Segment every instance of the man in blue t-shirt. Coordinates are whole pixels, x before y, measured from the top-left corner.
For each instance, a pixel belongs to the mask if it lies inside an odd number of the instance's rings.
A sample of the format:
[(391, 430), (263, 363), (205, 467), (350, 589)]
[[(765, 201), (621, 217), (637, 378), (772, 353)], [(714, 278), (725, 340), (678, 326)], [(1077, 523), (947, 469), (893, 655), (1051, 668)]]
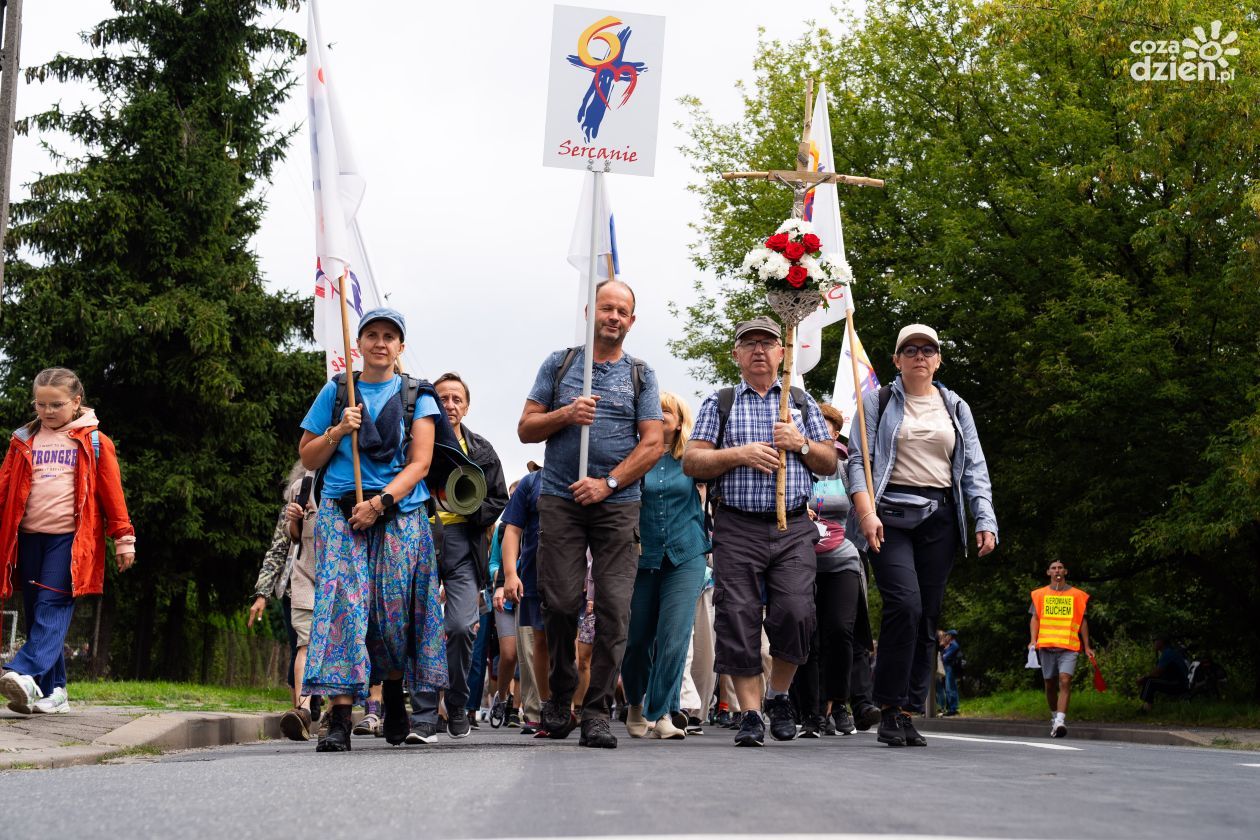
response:
[(1168, 635), (1158, 635), (1153, 642), (1158, 657), (1155, 669), (1138, 679), (1139, 695), (1142, 704), (1138, 712), (1145, 713), (1152, 711), (1155, 698), (1160, 693), (1176, 696), (1185, 695), (1189, 689), (1189, 665), (1184, 654), (1171, 640)]
[[(598, 285), (595, 304), (595, 340), (592, 358), (592, 395), (582, 396), (585, 347), (572, 354), (568, 368), (560, 376), (568, 351), (553, 352), (540, 368), (517, 427), (522, 443), (547, 442), (538, 506), (540, 520), (539, 583), (550, 662), (550, 699), (543, 704), (542, 725), (552, 738), (565, 739), (577, 723), (570, 706), (578, 680), (575, 643), (579, 613), (585, 602), (586, 557), (588, 546), (593, 557), (592, 573), (598, 596), (594, 607), (598, 629), (592, 656), (590, 685), (582, 707), (581, 746), (616, 747), (608, 719), (627, 634), (630, 601), (638, 563), (639, 481), (663, 454), (663, 433), (659, 391), (653, 369), (621, 351), (625, 337), (635, 320), (634, 292), (622, 281), (610, 280)], [(590, 426), (587, 475), (578, 475), (581, 426)]]

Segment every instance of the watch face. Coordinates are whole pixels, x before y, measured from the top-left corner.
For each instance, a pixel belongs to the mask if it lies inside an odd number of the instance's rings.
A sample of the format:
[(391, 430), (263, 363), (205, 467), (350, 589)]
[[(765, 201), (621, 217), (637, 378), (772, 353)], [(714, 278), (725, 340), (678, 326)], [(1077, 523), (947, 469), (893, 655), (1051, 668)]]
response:
[(619, 486), (619, 482), (613, 477), (609, 476), (606, 480), (607, 486), (615, 491)]

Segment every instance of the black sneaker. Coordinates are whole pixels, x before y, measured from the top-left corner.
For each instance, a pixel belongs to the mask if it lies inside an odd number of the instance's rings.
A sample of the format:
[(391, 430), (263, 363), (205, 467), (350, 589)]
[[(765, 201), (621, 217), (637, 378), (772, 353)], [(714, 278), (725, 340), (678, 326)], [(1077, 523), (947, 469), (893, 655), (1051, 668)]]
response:
[(508, 728), (519, 728), (522, 724), (522, 719), (518, 708), (510, 708), (507, 717), (507, 724)]
[(528, 724), (525, 724), (520, 726), (519, 734), (530, 736), (535, 735), (539, 730), (533, 726)]
[(799, 737), (801, 738), (816, 739), (821, 737), (822, 731), (824, 724), (824, 718), (820, 715), (808, 715), (803, 722)]
[(910, 746), (923, 747), (927, 746), (927, 741), (917, 730), (914, 725), (911, 715), (903, 711), (897, 714), (897, 720), (904, 737), (904, 742), (906, 746)]
[(689, 725), (689, 719), (686, 714), (680, 711), (675, 711), (670, 713), (671, 721), (676, 728), (686, 732)]
[(871, 727), (879, 724), (881, 720), (881, 712), (879, 708), (873, 704), (869, 703), (864, 703), (857, 707), (854, 714), (854, 720), (857, 731), (868, 731)]
[(766, 701), (766, 714), (770, 721), (770, 734), (775, 740), (788, 741), (796, 739), (797, 731), (790, 700), (785, 694)]
[(831, 715), (835, 730), (847, 736), (853, 734), (856, 730), (853, 720), (846, 706), (842, 704), (833, 707)]
[(756, 710), (751, 710), (743, 713), (740, 719), (740, 725), (734, 740), (737, 746), (746, 747), (760, 747), (764, 745), (765, 733), (765, 727), (760, 712)]
[[(601, 718), (594, 718), (581, 721), (581, 732), (578, 745), (582, 747), (597, 748), (617, 748), (617, 739), (613, 734), (608, 720)], [(573, 728), (571, 724), (565, 734)], [(558, 737), (553, 734), (553, 738)]]
[(831, 716), (823, 716), (822, 727), (822, 735), (827, 736), (835, 736), (839, 734), (834, 721)]
[(713, 719), (713, 725), (714, 725), (720, 728), (728, 728), (731, 722), (732, 715), (728, 710), (724, 709), (717, 712)]
[(447, 733), (453, 739), (458, 739), (467, 737), (470, 733), (471, 727), (467, 710), (462, 708), (458, 708), (450, 711), (447, 723)]
[(562, 740), (568, 737), (577, 724), (577, 720), (570, 710), (568, 701), (562, 704), (553, 699), (549, 699), (542, 706), (540, 715), (541, 719), (539, 728), (547, 731), (549, 739)]
[(404, 744), (410, 731), (410, 721), (403, 694), (402, 681), (398, 680), (385, 680), (382, 687), (384, 716), (383, 727), (383, 735), (387, 742), (392, 745)]
[(476, 710), (468, 712), (467, 717), (471, 729), (479, 731), (480, 727)]
[(689, 735), (703, 735), (704, 733), (701, 719), (697, 716), (689, 716), (685, 731)]
[(432, 744), (436, 742), (437, 738), (437, 727), (435, 723), (423, 722), (413, 725), (405, 739), (405, 743), (410, 744)]
[(328, 714), (329, 722), (328, 732), (319, 738), (316, 748), (317, 752), (342, 752), (351, 750), (352, 707), (348, 705), (334, 705)]
[(900, 724), (898, 711), (894, 707), (881, 711), (879, 724), (877, 732), (877, 740), (892, 747), (906, 747), (906, 740)]

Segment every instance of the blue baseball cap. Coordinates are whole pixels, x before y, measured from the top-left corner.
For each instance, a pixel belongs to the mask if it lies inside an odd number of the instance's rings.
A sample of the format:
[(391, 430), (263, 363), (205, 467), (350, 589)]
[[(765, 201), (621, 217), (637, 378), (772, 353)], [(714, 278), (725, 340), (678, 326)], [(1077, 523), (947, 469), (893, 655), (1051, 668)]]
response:
[(357, 335), (361, 335), (368, 324), (374, 321), (383, 320), (388, 321), (398, 328), (400, 335), (400, 340), (405, 340), (406, 325), (403, 315), (396, 310), (388, 307), (380, 307), (366, 312), (360, 320)]

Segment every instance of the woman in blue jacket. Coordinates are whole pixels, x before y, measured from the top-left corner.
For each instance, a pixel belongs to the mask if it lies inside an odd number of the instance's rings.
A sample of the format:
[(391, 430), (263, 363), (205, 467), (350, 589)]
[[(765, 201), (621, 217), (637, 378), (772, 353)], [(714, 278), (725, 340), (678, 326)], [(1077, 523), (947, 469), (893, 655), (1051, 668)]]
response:
[(997, 546), (997, 527), (987, 466), (968, 404), (934, 379), (941, 363), (940, 344), (935, 329), (916, 323), (900, 330), (893, 359), (900, 374), (890, 387), (865, 395), (862, 405), (871, 464), (874, 505), (868, 492), (861, 446), (850, 445), (847, 486), (853, 503), (847, 531), (859, 549), (866, 549), (884, 602), (873, 694), (882, 711), (877, 739), (890, 746), (926, 746), (926, 741), (914, 727), (910, 713), (923, 713), (935, 666), (937, 621), (948, 576), (959, 548), (967, 546), (966, 515), (969, 508), (974, 520), (975, 541), (981, 557)]

